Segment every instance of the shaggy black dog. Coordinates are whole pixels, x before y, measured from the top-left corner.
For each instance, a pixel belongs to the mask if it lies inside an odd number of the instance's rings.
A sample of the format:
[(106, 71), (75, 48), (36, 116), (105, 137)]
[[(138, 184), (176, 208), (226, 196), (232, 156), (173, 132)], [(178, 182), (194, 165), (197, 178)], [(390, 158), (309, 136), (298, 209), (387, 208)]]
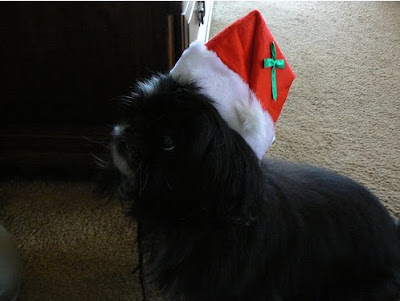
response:
[(377, 198), (365, 188), (347, 178), (325, 169), (271, 160), (260, 162), (241, 136), (229, 127), (214, 108), (212, 100), (202, 94), (200, 89), (191, 83), (183, 84), (175, 81), (167, 75), (160, 75), (140, 84), (125, 100), (124, 118), (114, 129), (111, 147), (114, 164), (122, 174), (123, 182), (121, 186), (125, 199), (132, 200), (132, 213), (140, 224), (147, 271), (168, 294), (188, 300), (210, 301), (285, 300), (396, 300), (400, 285), (400, 236), (395, 222)]

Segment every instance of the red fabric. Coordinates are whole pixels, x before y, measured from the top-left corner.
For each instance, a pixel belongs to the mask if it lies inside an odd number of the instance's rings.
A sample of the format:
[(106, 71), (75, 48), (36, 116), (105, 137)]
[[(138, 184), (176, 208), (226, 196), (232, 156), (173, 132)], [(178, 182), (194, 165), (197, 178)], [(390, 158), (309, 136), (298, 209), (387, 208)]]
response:
[[(295, 77), (294, 73), (284, 57), (259, 11), (254, 10), (228, 27), (217, 35), (206, 44), (208, 49), (215, 52), (225, 65), (233, 71), (240, 75), (244, 81), (248, 84), (259, 100), (264, 110), (267, 110), (275, 123), (279, 116), (289, 91), (289, 89)], [(265, 58), (271, 58), (270, 44), (275, 41), (276, 47), (276, 59), (285, 59), (285, 69), (276, 69), (277, 79), (277, 86), (278, 96), (276, 102), (272, 99), (271, 76), (271, 68), (263, 68), (263, 62)]]

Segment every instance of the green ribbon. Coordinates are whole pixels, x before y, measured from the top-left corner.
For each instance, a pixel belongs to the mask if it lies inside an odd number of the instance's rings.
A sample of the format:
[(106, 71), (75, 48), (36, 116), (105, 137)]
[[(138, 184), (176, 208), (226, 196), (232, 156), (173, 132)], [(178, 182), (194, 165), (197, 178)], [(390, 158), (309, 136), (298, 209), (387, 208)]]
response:
[(276, 57), (276, 47), (274, 42), (272, 42), (271, 45), (271, 54), (272, 58), (268, 58), (264, 59), (264, 68), (267, 68), (272, 67), (271, 71), (271, 75), (272, 95), (274, 100), (276, 101), (277, 99), (277, 95), (276, 72), (276, 68), (283, 69), (285, 68), (285, 61), (283, 60), (277, 60)]

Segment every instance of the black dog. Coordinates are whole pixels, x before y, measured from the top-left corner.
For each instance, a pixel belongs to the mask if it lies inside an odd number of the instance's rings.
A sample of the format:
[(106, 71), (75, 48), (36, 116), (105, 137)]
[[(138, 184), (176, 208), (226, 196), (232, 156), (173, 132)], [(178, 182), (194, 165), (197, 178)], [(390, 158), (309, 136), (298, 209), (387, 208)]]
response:
[(139, 83), (137, 88), (126, 100), (125, 115), (120, 125), (115, 127), (111, 147), (114, 163), (123, 176), (124, 197), (132, 201), (133, 212), (142, 229), (144, 251), (148, 258), (148, 266), (161, 288), (176, 298), (182, 297), (186, 300), (217, 301), (278, 300), (396, 300), (400, 289), (400, 235), (396, 224), (379, 200), (369, 191), (350, 179), (320, 168), (270, 160), (260, 162), (241, 136), (229, 127), (220, 116), (209, 99), (193, 83), (179, 84), (168, 75), (159, 75), (147, 82)]

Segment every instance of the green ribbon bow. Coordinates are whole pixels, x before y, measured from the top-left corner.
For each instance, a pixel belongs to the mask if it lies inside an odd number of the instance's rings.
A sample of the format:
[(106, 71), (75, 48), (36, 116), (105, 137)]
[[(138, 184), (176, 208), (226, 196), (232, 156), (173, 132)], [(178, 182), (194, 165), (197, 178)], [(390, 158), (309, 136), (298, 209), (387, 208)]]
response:
[(285, 61), (283, 60), (277, 60), (276, 57), (276, 47), (274, 42), (272, 42), (271, 45), (271, 54), (272, 58), (268, 58), (264, 59), (264, 68), (267, 68), (272, 67), (271, 71), (271, 75), (272, 95), (274, 100), (276, 101), (277, 99), (277, 94), (276, 73), (276, 68), (283, 69), (285, 68)]

